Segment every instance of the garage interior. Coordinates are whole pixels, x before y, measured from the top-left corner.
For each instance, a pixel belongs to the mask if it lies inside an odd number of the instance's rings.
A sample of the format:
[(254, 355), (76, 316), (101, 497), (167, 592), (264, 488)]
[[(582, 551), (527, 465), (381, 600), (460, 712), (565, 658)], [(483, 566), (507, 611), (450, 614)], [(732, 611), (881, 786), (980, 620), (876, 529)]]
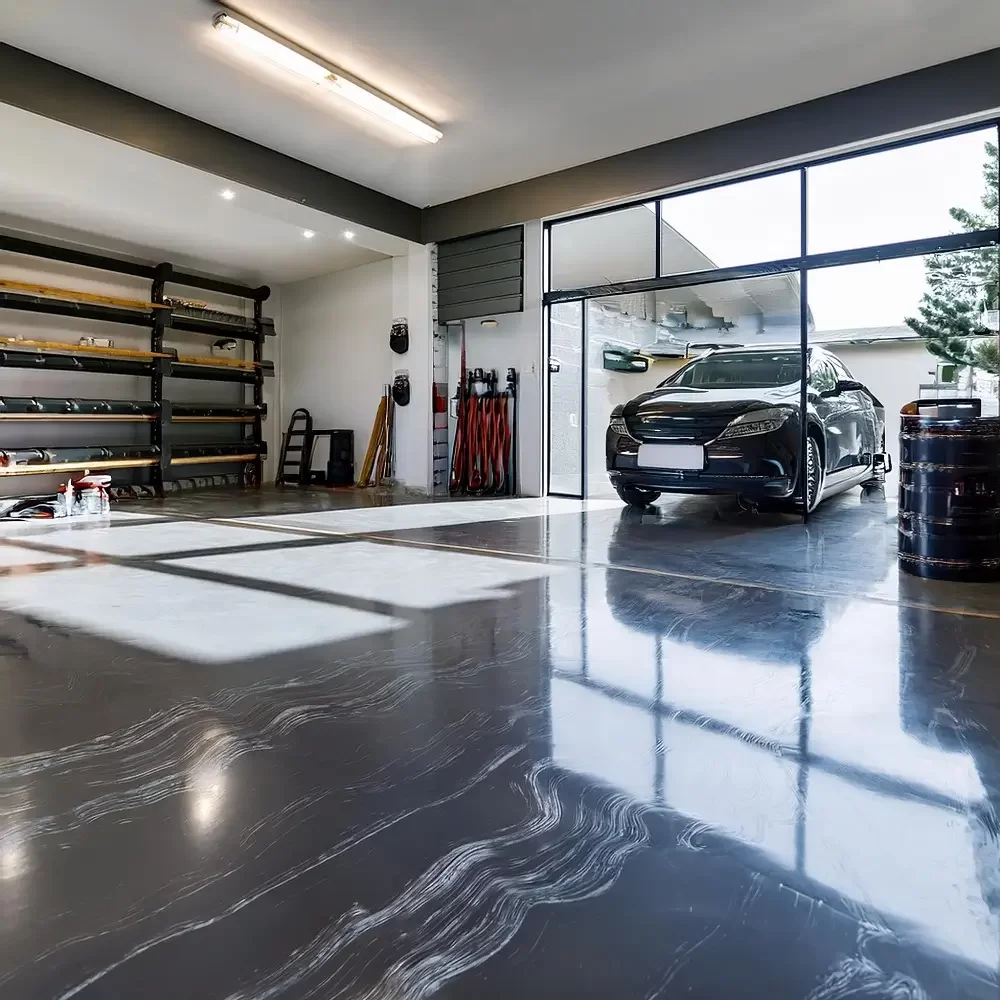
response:
[[(298, 5), (173, 0), (145, 10), (121, 0), (0, 6), (0, 492), (0, 997), (559, 997), (992, 998), (1000, 995), (1000, 177), (1000, 12), (975, 0), (961, 18), (939, 0), (876, 10), (803, 2), (677, 12), (630, 0), (582, 19), (558, 0), (519, 10), (473, 3)], [(749, 443), (784, 434), (770, 461), (786, 494), (757, 495)], [(661, 420), (699, 421), (706, 399), (718, 408), (708, 443)], [(623, 501), (621, 472), (661, 485)], [(757, 353), (702, 379), (691, 365)], [(732, 425), (721, 489), (711, 466)], [(697, 464), (655, 465), (659, 447)], [(759, 58), (780, 28), (788, 50)], [(812, 491), (811, 434), (823, 469)]]

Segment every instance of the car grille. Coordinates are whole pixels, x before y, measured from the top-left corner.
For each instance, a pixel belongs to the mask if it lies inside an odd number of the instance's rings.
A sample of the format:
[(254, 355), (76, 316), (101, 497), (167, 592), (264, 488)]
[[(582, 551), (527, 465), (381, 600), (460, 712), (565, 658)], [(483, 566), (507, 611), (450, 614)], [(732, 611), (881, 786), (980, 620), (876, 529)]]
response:
[(710, 416), (700, 415), (691, 417), (676, 415), (654, 414), (644, 415), (640, 414), (627, 420), (632, 436), (641, 441), (675, 441), (679, 443), (706, 443), (718, 437), (731, 420), (732, 416)]

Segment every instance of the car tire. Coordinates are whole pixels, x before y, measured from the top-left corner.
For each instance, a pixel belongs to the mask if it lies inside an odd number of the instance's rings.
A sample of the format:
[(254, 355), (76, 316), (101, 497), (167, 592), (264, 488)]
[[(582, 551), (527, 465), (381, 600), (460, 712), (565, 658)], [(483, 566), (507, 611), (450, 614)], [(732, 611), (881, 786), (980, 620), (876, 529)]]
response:
[(822, 456), (819, 439), (811, 432), (807, 439), (807, 466), (806, 470), (807, 488), (807, 500), (804, 504), (801, 496), (795, 495), (791, 499), (780, 501), (777, 508), (787, 513), (803, 514), (803, 510), (809, 513), (815, 511), (821, 501), (825, 477), (822, 466)]
[(645, 489), (629, 485), (615, 485), (616, 491), (623, 502), (631, 507), (644, 508), (654, 503), (661, 495), (659, 491)]
[(807, 439), (806, 484), (806, 492), (805, 508), (808, 513), (814, 512), (821, 502), (825, 477), (823, 468), (822, 455), (818, 439), (811, 432)]

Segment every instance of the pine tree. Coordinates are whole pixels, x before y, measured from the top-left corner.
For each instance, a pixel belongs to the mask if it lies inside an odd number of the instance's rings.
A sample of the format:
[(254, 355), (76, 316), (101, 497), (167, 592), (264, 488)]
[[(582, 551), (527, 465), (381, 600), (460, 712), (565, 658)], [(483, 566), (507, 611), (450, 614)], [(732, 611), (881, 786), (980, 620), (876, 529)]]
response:
[[(995, 247), (932, 255), (925, 262), (927, 288), (919, 308), (920, 318), (906, 318), (906, 325), (925, 338), (928, 351), (942, 360), (964, 367), (975, 367), (995, 374), (1000, 373), (1000, 353), (997, 343), (972, 339), (990, 336), (992, 332), (983, 326), (980, 315), (983, 309), (997, 309), (1000, 304), (1000, 253)], [(987, 160), (983, 167), (985, 188), (980, 211), (974, 212), (961, 208), (951, 208), (950, 215), (964, 233), (998, 227), (998, 174), (1000, 163), (997, 144), (985, 143)]]

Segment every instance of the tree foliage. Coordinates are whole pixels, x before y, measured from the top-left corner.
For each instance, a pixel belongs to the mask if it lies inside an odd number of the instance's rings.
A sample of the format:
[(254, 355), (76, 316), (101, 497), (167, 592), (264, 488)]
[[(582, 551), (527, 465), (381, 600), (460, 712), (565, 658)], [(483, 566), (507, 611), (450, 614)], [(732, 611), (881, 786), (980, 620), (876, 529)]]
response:
[[(927, 290), (923, 296), (918, 318), (906, 317), (906, 324), (925, 339), (928, 352), (944, 361), (964, 367), (973, 367), (993, 373), (1000, 373), (1000, 351), (993, 332), (982, 325), (982, 309), (997, 309), (1000, 304), (1000, 251), (995, 247), (934, 254), (925, 261)], [(985, 143), (986, 159), (983, 169), (985, 189), (978, 212), (952, 207), (950, 215), (964, 233), (998, 227), (1000, 157), (996, 143)], [(991, 341), (979, 338), (994, 337)]]

